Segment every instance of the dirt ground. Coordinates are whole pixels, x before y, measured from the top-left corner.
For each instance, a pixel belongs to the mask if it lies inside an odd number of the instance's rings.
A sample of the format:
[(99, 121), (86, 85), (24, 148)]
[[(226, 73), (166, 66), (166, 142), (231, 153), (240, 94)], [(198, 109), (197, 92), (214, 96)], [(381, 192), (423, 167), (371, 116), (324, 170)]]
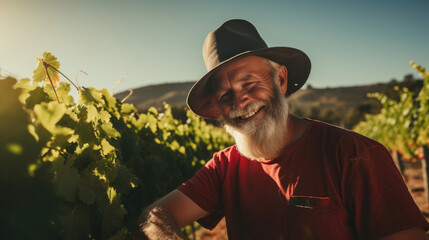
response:
[(425, 193), (424, 189), (423, 172), (421, 168), (421, 164), (419, 161), (415, 163), (404, 163), (405, 170), (404, 171), (404, 179), (414, 200), (421, 210), (428, 221), (429, 221), (429, 206), (427, 200), (427, 193)]
[(222, 219), (220, 223), (211, 231), (202, 228), (197, 232), (196, 236), (197, 236), (196, 240), (226, 240), (228, 239), (227, 235), (227, 231), (226, 226), (225, 219)]
[[(421, 210), (428, 221), (429, 221), (429, 206), (427, 202), (424, 190), (423, 174), (420, 162), (411, 163), (406, 161), (404, 164), (404, 179), (412, 196), (414, 200)], [(206, 230), (202, 228), (196, 232), (196, 240), (224, 240), (228, 239), (227, 234), (225, 220), (223, 219), (217, 226), (216, 228), (211, 231)]]

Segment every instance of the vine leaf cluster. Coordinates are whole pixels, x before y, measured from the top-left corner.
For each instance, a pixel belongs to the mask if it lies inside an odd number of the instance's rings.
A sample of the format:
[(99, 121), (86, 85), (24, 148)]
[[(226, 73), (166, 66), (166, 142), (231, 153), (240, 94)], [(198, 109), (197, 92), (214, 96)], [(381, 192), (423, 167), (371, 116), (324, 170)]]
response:
[[(183, 124), (173, 117), (170, 106), (165, 105), (163, 113), (152, 107), (147, 113), (138, 113), (133, 105), (120, 102), (105, 89), (77, 86), (59, 71), (60, 64), (52, 53), (44, 53), (34, 73), (32, 80), (28, 79), (1, 81), (2, 102), (12, 103), (9, 108), (0, 108), (0, 117), (6, 117), (0, 128), (2, 148), (0, 148), (2, 171), (8, 170), (8, 174), (2, 175), (2, 185), (14, 190), (8, 198), (3, 199), (5, 206), (13, 204), (15, 199), (34, 199), (35, 202), (16, 203), (6, 213), (14, 214), (15, 218), (11, 220), (2, 218), (0, 224), (7, 227), (3, 235), (16, 239), (129, 239), (135, 221), (144, 208), (188, 179), (210, 158), (213, 152), (233, 144), (232, 139), (221, 129), (207, 124), (200, 118), (188, 111), (188, 120)], [(26, 231), (26, 219), (34, 215), (36, 210), (42, 216), (36, 225), (38, 230)], [(79, 92), (77, 101), (69, 94), (71, 83)], [(13, 210), (28, 205), (34, 206), (38, 209), (21, 212)], [(60, 75), (70, 82), (59, 81)], [(45, 199), (46, 205), (37, 199)], [(19, 135), (12, 130), (18, 128)]]
[(417, 94), (405, 88), (400, 89), (398, 88), (394, 89), (398, 92), (399, 97), (399, 101), (390, 98), (386, 95), (381, 93), (374, 93), (369, 96), (379, 100), (383, 107), (380, 113), (376, 115), (367, 115), (366, 120), (358, 124), (354, 130), (382, 143), (391, 151), (396, 151), (402, 154), (405, 159), (414, 160), (423, 159), (423, 146), (429, 146), (429, 72), (424, 67), (411, 61), (410, 66), (424, 79), (423, 86)]

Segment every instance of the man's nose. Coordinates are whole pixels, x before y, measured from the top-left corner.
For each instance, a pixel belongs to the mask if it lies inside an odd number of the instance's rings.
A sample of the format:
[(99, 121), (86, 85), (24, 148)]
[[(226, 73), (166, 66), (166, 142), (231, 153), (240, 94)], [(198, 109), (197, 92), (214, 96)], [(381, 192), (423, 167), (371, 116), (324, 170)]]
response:
[(239, 92), (234, 94), (234, 100), (233, 107), (236, 109), (241, 109), (245, 107), (249, 102), (250, 99), (247, 93), (241, 93)]

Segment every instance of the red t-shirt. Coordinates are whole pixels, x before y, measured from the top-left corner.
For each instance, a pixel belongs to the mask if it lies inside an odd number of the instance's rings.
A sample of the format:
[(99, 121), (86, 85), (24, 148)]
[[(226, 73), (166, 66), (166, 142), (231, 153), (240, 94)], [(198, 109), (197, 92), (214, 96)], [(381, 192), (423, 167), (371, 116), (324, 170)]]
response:
[(198, 222), (203, 226), (212, 230), (225, 215), (229, 239), (374, 239), (413, 227), (423, 227), (427, 229), (429, 225), (414, 202), (399, 172), (393, 162), (389, 153), (381, 144), (353, 132), (323, 123), (308, 119), (311, 123), (304, 136), (274, 159), (262, 162), (252, 161), (240, 155), (235, 146), (216, 153), (210, 161), (188, 181), (178, 188), (203, 209), (211, 214)]

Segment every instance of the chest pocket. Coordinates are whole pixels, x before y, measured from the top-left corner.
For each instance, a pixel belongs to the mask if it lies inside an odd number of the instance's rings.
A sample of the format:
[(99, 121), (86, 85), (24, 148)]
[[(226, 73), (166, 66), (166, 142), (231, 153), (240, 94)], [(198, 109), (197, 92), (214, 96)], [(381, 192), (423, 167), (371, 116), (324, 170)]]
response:
[(314, 239), (339, 239), (338, 232), (339, 219), (337, 216), (336, 210), (333, 206), (329, 197), (296, 196), (291, 196), (289, 203), (287, 218), (286, 222), (288, 226), (286, 226), (289, 238), (287, 239), (297, 239), (301, 240)]

